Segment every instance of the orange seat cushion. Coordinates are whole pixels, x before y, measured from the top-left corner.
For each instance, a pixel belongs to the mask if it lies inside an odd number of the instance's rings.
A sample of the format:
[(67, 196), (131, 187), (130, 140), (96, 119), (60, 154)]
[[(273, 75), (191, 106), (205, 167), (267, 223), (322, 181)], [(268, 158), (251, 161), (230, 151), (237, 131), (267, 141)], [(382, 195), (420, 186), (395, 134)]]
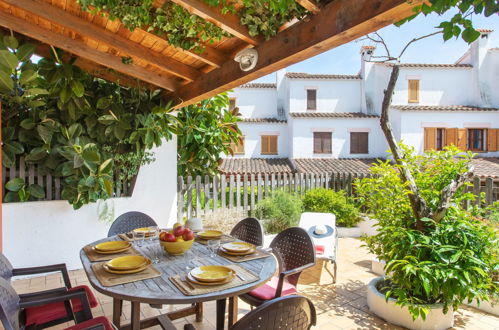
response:
[(112, 326), (110, 321), (105, 317), (104, 316), (100, 316), (74, 325), (65, 329), (66, 330), (82, 330), (90, 328), (95, 326), (100, 325), (104, 326), (105, 330), (114, 330), (113, 326)]
[[(248, 294), (262, 300), (270, 300), (275, 298), (275, 296), (278, 284), (279, 278), (274, 276), (272, 279), (265, 284), (249, 292)], [(293, 295), (297, 292), (296, 287), (284, 280), (281, 296)]]
[[(40, 325), (52, 321), (67, 317), (65, 306), (63, 301), (34, 307), (26, 308), (26, 325), (33, 325), (37, 324)], [(77, 286), (68, 290), (68, 292), (72, 292), (84, 288), (91, 308), (98, 306), (98, 302), (93, 293), (88, 286)], [(75, 313), (79, 312), (83, 310), (82, 305), (80, 299), (73, 298), (71, 301), (72, 306)]]

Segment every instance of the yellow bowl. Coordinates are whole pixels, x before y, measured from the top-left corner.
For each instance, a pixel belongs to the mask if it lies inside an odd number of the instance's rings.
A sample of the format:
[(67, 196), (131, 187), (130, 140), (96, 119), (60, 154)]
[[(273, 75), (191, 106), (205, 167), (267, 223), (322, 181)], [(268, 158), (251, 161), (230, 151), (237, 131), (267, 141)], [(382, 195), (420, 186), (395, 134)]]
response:
[(189, 240), (191, 241), (170, 242), (160, 241), (160, 243), (164, 250), (168, 253), (172, 255), (181, 255), (183, 254), (191, 248), (194, 241), (195, 240)]

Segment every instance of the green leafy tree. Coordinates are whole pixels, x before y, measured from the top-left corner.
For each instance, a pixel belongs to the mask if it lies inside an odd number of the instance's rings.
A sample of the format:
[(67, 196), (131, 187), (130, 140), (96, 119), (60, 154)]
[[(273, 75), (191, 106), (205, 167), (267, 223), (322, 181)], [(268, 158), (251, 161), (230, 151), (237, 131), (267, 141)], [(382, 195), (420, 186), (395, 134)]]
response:
[(229, 99), (227, 93), (223, 93), (208, 99), (204, 100), (196, 104), (185, 107), (180, 110), (177, 117), (179, 122), (177, 130), (179, 155), (178, 156), (178, 173), (185, 175), (214, 175), (218, 174), (217, 168), (219, 164), (222, 154), (233, 154), (231, 147), (231, 143), (238, 143), (241, 137), (241, 133), (237, 125), (240, 120), (238, 111), (238, 107), (229, 111)]

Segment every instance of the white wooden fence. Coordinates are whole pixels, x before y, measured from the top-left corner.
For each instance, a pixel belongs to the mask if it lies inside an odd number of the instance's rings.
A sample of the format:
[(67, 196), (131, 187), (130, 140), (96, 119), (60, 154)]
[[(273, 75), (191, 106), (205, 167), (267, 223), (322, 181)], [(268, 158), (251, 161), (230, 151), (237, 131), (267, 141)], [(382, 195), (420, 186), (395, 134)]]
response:
[[(180, 221), (184, 218), (199, 217), (221, 209), (234, 208), (244, 212), (252, 212), (259, 201), (268, 196), (275, 190), (282, 190), (292, 193), (302, 194), (311, 189), (322, 187), (327, 189), (344, 190), (350, 197), (354, 192), (353, 181), (357, 178), (365, 178), (365, 174), (340, 173), (308, 174), (300, 173), (276, 173), (263, 175), (235, 175), (210, 177), (208, 176), (186, 177), (179, 176), (177, 183), (177, 194), (178, 220)], [(499, 200), (499, 179), (474, 177), (470, 189), (477, 197), (476, 204), (479, 200), (480, 193), (485, 193), (485, 204), (490, 205), (495, 201)]]

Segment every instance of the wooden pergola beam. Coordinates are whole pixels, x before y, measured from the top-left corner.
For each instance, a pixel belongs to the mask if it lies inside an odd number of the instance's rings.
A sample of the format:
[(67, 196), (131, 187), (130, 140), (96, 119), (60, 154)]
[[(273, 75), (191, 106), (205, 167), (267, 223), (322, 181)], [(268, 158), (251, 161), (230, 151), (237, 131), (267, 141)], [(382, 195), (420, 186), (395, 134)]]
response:
[(174, 79), (133, 64), (124, 64), (121, 58), (116, 56), (93, 49), (89, 47), (84, 43), (29, 23), (22, 19), (0, 10), (0, 26), (17, 31), (29, 37), (54, 46), (112, 69), (132, 77), (136, 78), (167, 90), (174, 91), (178, 88), (178, 84)]
[(176, 93), (180, 107), (195, 103), (253, 80), (351, 41), (414, 14), (413, 7), (421, 3), (421, 0), (417, 0), (410, 2), (406, 0), (335, 0), (322, 8), (318, 14), (313, 16), (307, 21), (302, 21), (281, 32), (275, 37), (256, 47), (260, 58), (256, 66), (251, 72), (244, 72), (239, 67), (239, 63), (232, 61), (226, 62), (220, 69), (207, 73), (195, 81), (181, 87)]
[[(170, 0), (173, 2), (182, 7), (192, 14), (196, 15), (214, 24), (238, 38), (252, 45), (257, 45), (263, 41), (263, 38), (259, 36), (250, 36), (248, 28), (240, 24), (240, 20), (237, 15), (230, 13), (223, 14), (219, 8), (216, 8), (209, 5), (203, 0)], [(166, 0), (156, 0), (153, 6), (161, 7)]]
[(102, 43), (134, 58), (141, 59), (158, 68), (187, 80), (192, 81), (199, 77), (201, 73), (197, 70), (186, 64), (164, 56), (128, 39), (103, 28), (101, 28), (84, 19), (75, 16), (64, 10), (47, 3), (36, 0), (1, 0), (11, 6), (16, 7), (33, 14), (72, 31), (84, 33), (86, 37), (93, 39)]
[(296, 2), (309, 11), (315, 14), (319, 13), (320, 9), (315, 0), (296, 0)]

